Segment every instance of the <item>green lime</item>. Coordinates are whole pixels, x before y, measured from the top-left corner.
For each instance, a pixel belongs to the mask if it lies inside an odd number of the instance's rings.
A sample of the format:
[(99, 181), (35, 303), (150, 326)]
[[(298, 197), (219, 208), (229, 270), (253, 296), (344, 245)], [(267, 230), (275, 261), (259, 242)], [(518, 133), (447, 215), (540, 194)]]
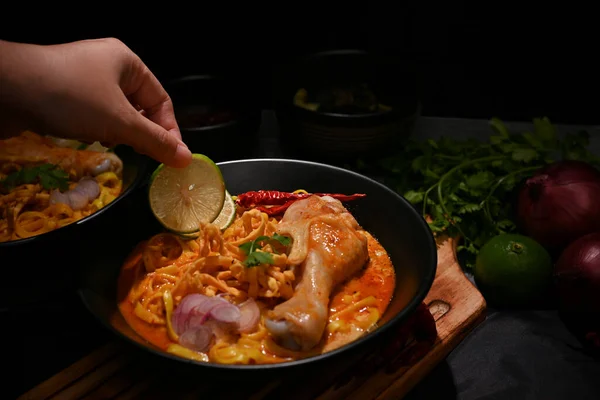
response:
[(199, 229), (200, 224), (213, 222), (220, 214), (224, 205), (226, 194), (226, 187), (219, 167), (209, 158), (200, 154), (194, 154), (191, 164), (184, 168), (173, 168), (160, 164), (152, 175), (149, 191), (149, 198), (151, 210), (160, 223), (167, 229), (177, 233), (187, 234), (195, 232)]
[(474, 271), (475, 282), (489, 303), (501, 306), (521, 306), (538, 302), (542, 300), (543, 295), (547, 293), (552, 281), (553, 264), (550, 256), (543, 246), (530, 237), (517, 234), (501, 234), (492, 238), (481, 248), (476, 260)]

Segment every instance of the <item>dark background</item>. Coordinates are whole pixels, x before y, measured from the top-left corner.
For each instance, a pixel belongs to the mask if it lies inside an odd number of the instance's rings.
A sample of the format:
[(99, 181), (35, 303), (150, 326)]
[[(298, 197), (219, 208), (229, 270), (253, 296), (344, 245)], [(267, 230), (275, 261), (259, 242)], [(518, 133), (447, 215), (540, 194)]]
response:
[(532, 2), (477, 2), (471, 1), (421, 2), (396, 2), (387, 9), (365, 2), (339, 7), (297, 2), (281, 7), (258, 9), (235, 3), (221, 3), (217, 6), (206, 3), (146, 3), (137, 5), (138, 9), (124, 12), (125, 5), (111, 6), (93, 3), (58, 11), (55, 5), (44, 11), (26, 3), (20, 12), (7, 10), (0, 37), (8, 40), (49, 44), (81, 39), (111, 36), (119, 38), (137, 53), (163, 82), (175, 76), (191, 73), (226, 72), (245, 77), (253, 84), (251, 94), (267, 108), (271, 105), (272, 72), (295, 55), (330, 48), (359, 48), (390, 53), (416, 68), (415, 78), (420, 84), (424, 115), (483, 118), (497, 116), (503, 119), (527, 121), (534, 117), (544, 115), (559, 123), (596, 124), (600, 121), (598, 114), (598, 42), (599, 36), (592, 6), (579, 6), (577, 2), (559, 3), (555, 6)]
[[(266, 108), (271, 106), (272, 74), (280, 66), (299, 54), (339, 47), (357, 47), (394, 54), (397, 58), (415, 66), (425, 115), (476, 118), (500, 117), (505, 120), (530, 121), (533, 117), (547, 115), (553, 122), (567, 124), (600, 124), (598, 43), (600, 38), (596, 14), (590, 6), (579, 6), (575, 1), (538, 5), (532, 2), (468, 2), (420, 2), (394, 2), (394, 8), (384, 10), (364, 2), (353, 8), (346, 3), (342, 9), (323, 4), (289, 3), (286, 8), (242, 9), (232, 3), (223, 3), (217, 7), (206, 3), (135, 3), (136, 10), (125, 12), (126, 4), (78, 3), (60, 10), (56, 4), (46, 5), (47, 10), (31, 3), (3, 4), (1, 11), (0, 39), (43, 44), (110, 36), (119, 38), (137, 53), (163, 82), (175, 76), (192, 73), (225, 72), (246, 77), (254, 89), (248, 95), (253, 96)], [(504, 392), (507, 398), (523, 398), (527, 392), (535, 398), (581, 398), (597, 383), (595, 364), (578, 354), (572, 338), (554, 315), (497, 314), (476, 332), (414, 392), (416, 398), (448, 398), (448, 394), (460, 392), (463, 399), (493, 396), (489, 391)], [(18, 312), (18, 321), (27, 320), (28, 325), (20, 325), (9, 318), (6, 326), (21, 326), (17, 347), (20, 378), (15, 380), (17, 394), (37, 384), (84, 355), (109, 335), (98, 327), (79, 303), (71, 309), (75, 295), (70, 294), (64, 299), (55, 296), (29, 312)], [(60, 326), (43, 339), (48, 345), (43, 353), (33, 353), (38, 347), (29, 345), (39, 340), (40, 327)], [(433, 397), (430, 392), (437, 389), (446, 396)], [(79, 347), (72, 344), (78, 341), (88, 343)], [(73, 316), (87, 315), (83, 322)], [(552, 371), (539, 374), (539, 367)]]

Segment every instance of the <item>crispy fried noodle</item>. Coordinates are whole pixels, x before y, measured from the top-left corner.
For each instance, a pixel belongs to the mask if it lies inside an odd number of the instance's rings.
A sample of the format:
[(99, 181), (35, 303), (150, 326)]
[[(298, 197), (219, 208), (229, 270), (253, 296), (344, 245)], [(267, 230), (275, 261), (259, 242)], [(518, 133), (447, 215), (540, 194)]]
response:
[(211, 224), (201, 226), (197, 238), (186, 238), (170, 233), (159, 233), (142, 242), (130, 255), (122, 267), (118, 283), (119, 309), (127, 324), (143, 338), (164, 351), (189, 359), (224, 364), (265, 364), (296, 360), (335, 349), (374, 329), (390, 301), (395, 285), (394, 269), (386, 252), (373, 236), (360, 228), (352, 216), (339, 201), (329, 197), (312, 196), (292, 204), (283, 216), (271, 216), (255, 208), (237, 207), (235, 222), (223, 231)]

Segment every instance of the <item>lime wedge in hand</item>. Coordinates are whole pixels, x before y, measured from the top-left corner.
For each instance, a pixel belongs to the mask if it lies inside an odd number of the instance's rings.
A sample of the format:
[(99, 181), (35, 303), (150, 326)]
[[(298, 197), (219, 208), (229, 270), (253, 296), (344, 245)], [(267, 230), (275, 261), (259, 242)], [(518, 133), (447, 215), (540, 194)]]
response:
[(226, 187), (219, 167), (209, 158), (200, 154), (194, 154), (191, 164), (184, 168), (174, 168), (161, 165), (156, 169), (152, 176), (149, 191), (149, 198), (151, 210), (160, 223), (167, 229), (177, 233), (187, 234), (198, 231), (201, 223), (211, 223), (219, 216), (224, 205), (226, 194)]

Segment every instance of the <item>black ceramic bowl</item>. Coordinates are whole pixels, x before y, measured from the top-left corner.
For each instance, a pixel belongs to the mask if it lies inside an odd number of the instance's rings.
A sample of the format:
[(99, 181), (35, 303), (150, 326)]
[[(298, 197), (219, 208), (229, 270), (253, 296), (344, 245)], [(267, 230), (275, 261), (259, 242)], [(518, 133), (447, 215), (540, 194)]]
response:
[(254, 138), (257, 134), (261, 119), (261, 110), (256, 97), (245, 83), (230, 77), (211, 75), (190, 75), (171, 80), (165, 84), (165, 88), (172, 99), (176, 116), (183, 140), (193, 152), (205, 154), (215, 161), (225, 161), (245, 157), (255, 142)]
[[(421, 108), (418, 99), (416, 75), (413, 67), (409, 64), (388, 56), (357, 50), (336, 50), (312, 54), (288, 65), (279, 72), (275, 85), (275, 108), (281, 134), (281, 141), (287, 154), (296, 157), (335, 162), (373, 155), (381, 155), (398, 149), (411, 134)], [(365, 93), (375, 94), (378, 103), (384, 105), (377, 110), (362, 109), (360, 113), (347, 111), (342, 107), (324, 108), (323, 104), (333, 104), (331, 97), (332, 89), (345, 94), (336, 96), (338, 102), (348, 102), (348, 97), (352, 96), (354, 104), (359, 104), (362, 98), (364, 103)], [(322, 105), (316, 111), (294, 105), (294, 98), (299, 89), (305, 89), (308, 94), (324, 93), (317, 102)], [(368, 91), (356, 90), (350, 87), (366, 87)]]
[(376, 236), (388, 252), (395, 266), (397, 277), (397, 283), (393, 298), (377, 330), (339, 349), (313, 358), (287, 363), (268, 365), (233, 366), (210, 363), (200, 363), (179, 358), (161, 351), (146, 342), (128, 327), (117, 308), (116, 297), (117, 277), (123, 261), (137, 243), (158, 232), (159, 228), (150, 215), (141, 216), (139, 230), (122, 242), (113, 246), (112, 251), (99, 253), (86, 266), (80, 293), (81, 298), (88, 309), (100, 322), (118, 335), (159, 359), (170, 367), (192, 368), (197, 377), (251, 378), (261, 374), (272, 378), (278, 373), (304, 368), (315, 371), (329, 363), (345, 362), (361, 355), (373, 344), (382, 340), (386, 334), (392, 334), (415, 310), (429, 291), (435, 275), (437, 263), (436, 245), (429, 227), (420, 215), (406, 200), (388, 188), (366, 177), (340, 168), (312, 162), (278, 159), (257, 159), (219, 163), (228, 189), (232, 194), (261, 189), (291, 191), (301, 188), (312, 192), (367, 193), (366, 197), (347, 204), (348, 208), (362, 226)]
[(7, 306), (36, 300), (49, 294), (46, 290), (63, 291), (76, 281), (77, 268), (99, 252), (110, 251), (109, 245), (103, 245), (101, 239), (111, 237), (118, 225), (126, 221), (134, 192), (145, 179), (148, 162), (148, 158), (137, 153), (127, 146), (116, 146), (115, 153), (123, 160), (123, 187), (122, 194), (100, 210), (76, 222), (46, 233), (28, 238), (9, 242), (0, 243), (0, 264), (4, 270), (4, 278), (0, 284), (0, 304)]

